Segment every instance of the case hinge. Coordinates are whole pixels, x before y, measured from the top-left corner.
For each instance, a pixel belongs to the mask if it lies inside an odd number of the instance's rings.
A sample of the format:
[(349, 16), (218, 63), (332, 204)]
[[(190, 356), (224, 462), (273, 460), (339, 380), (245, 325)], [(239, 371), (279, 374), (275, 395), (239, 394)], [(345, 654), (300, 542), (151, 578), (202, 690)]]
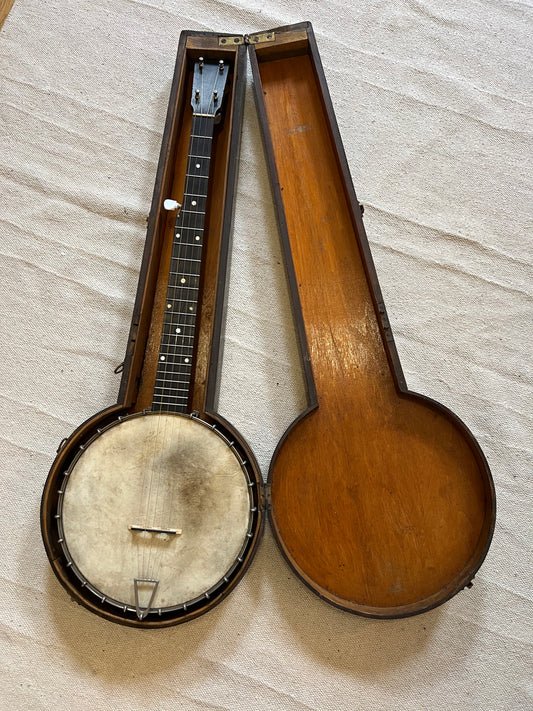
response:
[(218, 41), (219, 46), (232, 46), (244, 44), (256, 44), (273, 41), (275, 38), (275, 32), (266, 32), (262, 33), (249, 35), (223, 36), (219, 36)]
[(248, 44), (257, 44), (261, 43), (274, 41), (275, 37), (275, 33), (271, 31), (271, 32), (260, 33), (260, 34), (245, 35), (245, 42)]
[(381, 323), (387, 342), (391, 342), (394, 340), (393, 337), (392, 332), (386, 310), (383, 302), (379, 302), (378, 307)]
[(265, 483), (263, 489), (264, 498), (263, 499), (263, 511), (268, 512), (272, 507), (271, 486), (269, 483)]
[(240, 45), (245, 43), (245, 37), (241, 35), (236, 36), (219, 36), (218, 41), (219, 46), (225, 46)]

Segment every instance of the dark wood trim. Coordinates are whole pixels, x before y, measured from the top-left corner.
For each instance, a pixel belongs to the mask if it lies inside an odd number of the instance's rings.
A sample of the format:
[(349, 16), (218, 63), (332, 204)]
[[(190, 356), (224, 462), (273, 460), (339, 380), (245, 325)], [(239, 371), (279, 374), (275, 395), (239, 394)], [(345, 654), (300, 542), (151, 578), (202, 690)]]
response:
[(229, 149), (229, 163), (227, 171), (227, 177), (225, 203), (221, 238), (215, 310), (205, 403), (205, 411), (212, 416), (216, 413), (220, 381), (220, 367), (223, 355), (227, 302), (227, 283), (229, 279), (228, 262), (232, 239), (235, 203), (239, 165), (246, 78), (246, 45), (238, 45), (235, 66), (235, 84), (233, 121)]
[[(184, 77), (185, 45), (190, 32), (182, 32), (180, 36), (164, 131), (161, 144), (160, 152), (147, 228), (147, 234), (140, 269), (139, 278), (124, 361), (124, 366), (116, 402), (129, 405), (135, 398), (140, 370), (139, 361), (144, 353), (148, 333), (150, 309), (143, 308), (149, 272), (155, 270), (153, 255), (158, 253), (155, 243), (158, 223), (161, 218), (161, 205), (163, 189), (168, 168), (168, 160), (171, 142), (177, 118), (183, 108), (183, 98), (178, 102), (178, 96), (183, 87)], [(132, 375), (132, 363), (136, 365)]]
[[(256, 45), (249, 45), (249, 51), (254, 85), (254, 92), (268, 169), (282, 247), (287, 278), (292, 306), (292, 312), (297, 335), (306, 388), (308, 406), (305, 413), (315, 408), (318, 404), (316, 389), (301, 306), (297, 282), (294, 267), (284, 207), (276, 164), (271, 135), (268, 129), (268, 119), (263, 94)], [(308, 29), (311, 23), (300, 23), (299, 25), (278, 28), (272, 32), (276, 32)]]

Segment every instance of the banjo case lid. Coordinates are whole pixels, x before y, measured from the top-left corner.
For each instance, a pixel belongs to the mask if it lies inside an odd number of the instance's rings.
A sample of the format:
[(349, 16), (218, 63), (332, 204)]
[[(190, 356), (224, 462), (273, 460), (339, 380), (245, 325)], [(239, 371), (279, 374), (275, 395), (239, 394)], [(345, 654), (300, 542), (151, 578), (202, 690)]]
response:
[[(277, 28), (249, 37), (249, 50), (257, 108), (272, 188), (309, 405), (285, 432), (273, 455), (265, 494), (269, 518), (278, 546), (297, 575), (320, 597), (346, 610), (377, 618), (405, 617), (433, 608), (468, 586), (486, 556), (495, 527), (495, 487), (483, 452), (464, 423), (440, 403), (409, 391), (406, 384), (362, 220), (363, 209), (357, 200), (312, 27), (308, 22)], [(453, 516), (446, 536), (455, 537), (448, 560), (441, 561), (451, 572), (445, 583), (420, 581), (411, 585), (417, 601), (394, 602), (394, 594), (375, 605), (358, 603), (349, 595), (358, 583), (344, 596), (332, 592), (337, 581), (340, 588), (349, 576), (349, 563), (335, 580), (336, 572), (352, 555), (349, 543), (340, 554), (339, 538), (308, 534), (315, 527), (326, 532), (335, 529), (351, 490), (346, 480), (354, 477), (354, 466), (342, 443), (386, 440), (390, 436), (378, 415), (364, 434), (360, 434), (362, 409), (339, 406), (350, 380), (356, 390), (355, 403), (373, 403), (379, 388), (388, 392), (378, 403), (421, 413), (410, 432), (401, 418), (397, 427), (406, 429), (399, 441), (401, 448), (410, 437), (420, 441), (429, 472), (444, 468), (442, 441), (448, 437), (458, 446), (449, 460), (457, 457), (457, 491), (462, 489), (461, 476), (469, 481), (458, 496), (470, 520), (462, 528), (471, 530), (459, 541)], [(311, 428), (305, 430), (306, 423), (328, 413), (328, 396), (331, 404), (327, 432), (343, 429), (334, 448), (302, 465), (307, 450)], [(345, 480), (332, 478), (330, 499), (321, 496), (323, 480), (318, 473), (333, 467), (328, 461), (344, 462)], [(379, 521), (383, 492), (376, 496), (376, 521), (365, 530), (368, 536), (379, 538), (380, 527), (395, 530), (395, 521)], [(330, 360), (332, 343), (320, 341), (326, 322), (335, 330), (336, 367)], [(294, 501), (303, 480), (310, 495), (306, 505), (299, 496), (301, 515), (294, 512)], [(436, 503), (428, 494), (414, 502), (411, 511), (431, 509)], [(353, 511), (343, 519), (352, 541), (359, 519)], [(345, 367), (359, 374), (358, 378), (332, 377), (335, 366), (339, 372)], [(394, 471), (395, 443), (387, 442), (392, 460), (379, 465)], [(354, 341), (365, 357), (353, 360)], [(295, 557), (299, 545), (300, 561), (307, 556), (305, 570)], [(364, 543), (359, 573), (366, 568)], [(404, 466), (404, 476), (408, 482), (409, 466)], [(295, 488), (285, 484), (291, 475)], [(378, 461), (385, 449), (378, 445)], [(375, 569), (389, 564), (384, 558)], [(435, 513), (434, 529), (441, 524)], [(316, 520), (330, 521), (316, 527)]]

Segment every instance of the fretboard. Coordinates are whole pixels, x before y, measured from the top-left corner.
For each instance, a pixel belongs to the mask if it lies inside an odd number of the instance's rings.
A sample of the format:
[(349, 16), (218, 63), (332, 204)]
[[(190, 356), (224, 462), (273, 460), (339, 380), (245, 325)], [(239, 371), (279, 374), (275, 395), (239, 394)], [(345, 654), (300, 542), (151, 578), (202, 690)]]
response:
[(175, 223), (174, 235), (163, 326), (152, 406), (153, 411), (187, 412), (192, 380), (195, 337), (204, 236), (205, 218), (214, 125), (214, 117), (193, 116), (184, 192), (182, 206)]

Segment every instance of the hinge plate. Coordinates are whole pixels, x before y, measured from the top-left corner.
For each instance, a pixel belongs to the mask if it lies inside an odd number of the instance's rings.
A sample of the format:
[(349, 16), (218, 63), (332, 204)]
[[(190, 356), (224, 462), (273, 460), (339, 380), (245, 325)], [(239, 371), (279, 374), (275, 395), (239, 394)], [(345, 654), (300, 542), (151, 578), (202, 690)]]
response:
[(237, 36), (219, 36), (218, 41), (219, 46), (231, 46), (244, 44), (245, 40), (245, 37), (241, 35)]
[(274, 41), (275, 37), (275, 32), (266, 32), (264, 33), (260, 33), (248, 35), (224, 36), (219, 36), (218, 41), (219, 46), (234, 46), (244, 44), (257, 44)]
[(275, 32), (265, 32), (265, 33), (246, 35), (247, 43), (252, 44), (257, 44), (265, 42), (269, 42), (274, 41), (275, 37)]
[(264, 486), (264, 506), (263, 504), (264, 510), (268, 512), (272, 507), (271, 488), (271, 484), (269, 483), (265, 483)]

